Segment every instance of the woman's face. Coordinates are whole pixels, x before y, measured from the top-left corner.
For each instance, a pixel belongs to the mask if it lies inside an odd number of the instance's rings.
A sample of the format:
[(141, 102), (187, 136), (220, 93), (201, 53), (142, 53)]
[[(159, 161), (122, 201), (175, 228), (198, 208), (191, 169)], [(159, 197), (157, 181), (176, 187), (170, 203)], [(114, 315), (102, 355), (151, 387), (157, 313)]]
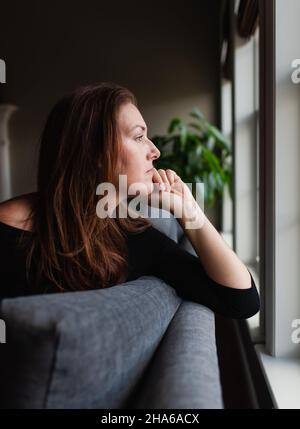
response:
[(153, 170), (149, 171), (153, 166), (153, 160), (159, 158), (160, 152), (154, 144), (147, 137), (147, 127), (140, 112), (136, 106), (129, 102), (121, 106), (119, 110), (117, 119), (121, 136), (123, 152), (121, 155), (119, 174), (127, 175), (127, 182), (128, 186), (134, 183), (143, 183), (146, 187), (148, 195), (153, 191), (153, 184), (152, 180), (153, 174)]

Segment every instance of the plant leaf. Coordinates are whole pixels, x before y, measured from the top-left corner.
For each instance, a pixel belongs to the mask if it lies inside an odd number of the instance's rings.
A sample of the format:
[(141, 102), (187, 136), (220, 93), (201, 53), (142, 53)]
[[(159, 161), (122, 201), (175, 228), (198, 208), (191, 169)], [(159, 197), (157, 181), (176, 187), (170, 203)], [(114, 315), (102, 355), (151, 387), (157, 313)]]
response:
[(170, 124), (168, 128), (168, 133), (173, 133), (176, 128), (179, 128), (182, 122), (180, 118), (176, 117), (172, 119)]

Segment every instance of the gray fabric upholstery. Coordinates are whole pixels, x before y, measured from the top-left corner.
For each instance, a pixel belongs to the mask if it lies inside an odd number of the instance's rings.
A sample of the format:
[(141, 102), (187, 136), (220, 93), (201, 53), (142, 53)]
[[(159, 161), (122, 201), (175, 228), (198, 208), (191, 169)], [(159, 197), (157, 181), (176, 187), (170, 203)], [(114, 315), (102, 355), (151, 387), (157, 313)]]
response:
[(141, 381), (140, 385), (127, 407), (146, 409), (224, 409), (214, 331), (215, 333), (215, 324), (214, 315), (211, 310), (201, 305), (188, 301), (183, 301), (173, 318), (156, 352), (146, 375)]
[[(181, 302), (174, 289), (159, 279), (151, 276), (143, 276), (137, 280), (112, 287), (95, 291), (82, 291), (6, 299), (2, 301), (1, 318), (5, 320), (7, 328), (6, 363), (1, 365), (1, 395), (4, 407), (21, 408), (121, 408), (147, 367), (172, 318)], [(11, 387), (10, 392), (5, 388), (6, 384)]]
[[(203, 408), (223, 408), (215, 339), (214, 313), (204, 306), (179, 298), (173, 288), (154, 276), (143, 276), (138, 279), (107, 289), (29, 296), (3, 300), (0, 307), (0, 318), (6, 321), (7, 343), (1, 347), (0, 364), (0, 408)], [(174, 217), (164, 218), (151, 218), (153, 225), (177, 242), (188, 251), (196, 255), (195, 251)]]
[[(196, 256), (197, 255), (191, 243), (184, 232), (182, 228), (174, 216), (170, 214), (164, 210), (158, 209), (152, 209), (153, 213), (156, 217), (150, 218), (151, 223), (158, 229), (165, 234), (170, 238), (177, 242), (180, 246), (192, 254)], [(164, 212), (166, 217), (162, 217)]]

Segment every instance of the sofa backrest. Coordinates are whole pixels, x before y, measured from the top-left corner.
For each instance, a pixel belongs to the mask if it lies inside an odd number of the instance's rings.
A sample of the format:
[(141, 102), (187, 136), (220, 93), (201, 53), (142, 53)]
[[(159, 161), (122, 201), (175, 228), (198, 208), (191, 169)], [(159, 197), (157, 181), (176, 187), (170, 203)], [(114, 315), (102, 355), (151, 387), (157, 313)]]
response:
[(147, 372), (128, 401), (125, 408), (150, 409), (224, 409), (224, 404), (221, 383), (215, 333), (215, 321), (214, 314), (209, 308), (194, 302), (184, 300), (179, 307), (169, 325), (163, 339), (160, 343), (151, 361)]
[[(6, 344), (0, 347), (0, 408), (189, 408), (222, 408), (222, 400), (216, 349), (213, 312), (204, 306), (190, 302), (182, 302), (173, 288), (154, 276), (143, 276), (138, 279), (106, 289), (29, 296), (3, 300), (0, 305), (0, 318), (6, 321)], [(191, 253), (195, 252), (179, 224), (173, 217), (165, 219), (160, 217), (151, 219), (152, 224)]]
[(1, 304), (0, 318), (6, 321), (7, 333), (6, 344), (1, 346), (0, 385), (1, 408), (122, 408), (143, 375), (170, 322), (181, 302), (174, 289), (156, 277), (142, 275), (139, 279), (105, 289), (30, 296), (3, 300)]

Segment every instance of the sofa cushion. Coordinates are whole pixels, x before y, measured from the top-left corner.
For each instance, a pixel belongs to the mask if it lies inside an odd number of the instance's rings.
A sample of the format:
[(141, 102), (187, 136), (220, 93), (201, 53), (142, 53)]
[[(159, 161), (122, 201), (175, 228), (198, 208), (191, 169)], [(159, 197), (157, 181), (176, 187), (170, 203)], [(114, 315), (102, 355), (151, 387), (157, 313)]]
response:
[(154, 276), (143, 276), (138, 279), (105, 289), (69, 292), (4, 299), (1, 304), (0, 316), (6, 323), (7, 335), (6, 344), (2, 346), (0, 370), (0, 395), (2, 408), (121, 408), (137, 385), (138, 381), (143, 375), (171, 320), (182, 301), (173, 288)]
[(209, 309), (199, 304), (188, 301), (183, 301), (173, 318), (166, 332), (163, 340), (158, 347), (152, 360), (147, 373), (138, 386), (127, 405), (128, 408), (157, 409), (224, 409), (215, 337), (215, 324), (214, 313)]

